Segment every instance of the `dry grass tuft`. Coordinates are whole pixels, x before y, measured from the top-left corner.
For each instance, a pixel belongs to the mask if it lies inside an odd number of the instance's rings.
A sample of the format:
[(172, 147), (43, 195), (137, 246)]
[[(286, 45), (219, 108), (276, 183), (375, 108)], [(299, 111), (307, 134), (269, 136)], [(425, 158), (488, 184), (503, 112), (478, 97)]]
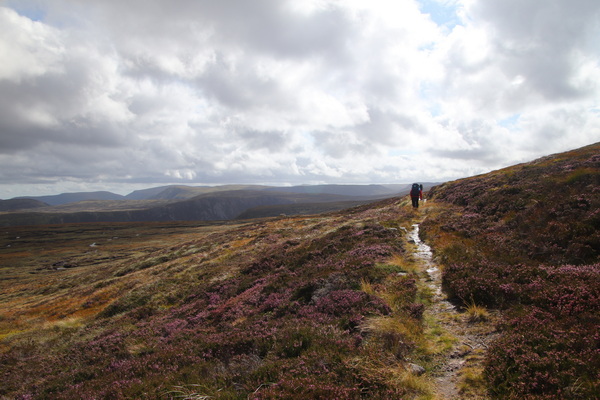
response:
[(378, 316), (367, 319), (362, 326), (362, 330), (368, 333), (373, 337), (377, 338), (385, 343), (384, 347), (390, 348), (399, 345), (401, 342), (414, 344), (422, 342), (422, 328), (419, 322), (409, 318), (403, 319), (394, 317), (382, 316)]
[(360, 284), (360, 290), (370, 295), (375, 295), (375, 290), (373, 286), (370, 282), (365, 279), (361, 279)]
[(485, 380), (483, 376), (483, 368), (479, 367), (469, 367), (462, 370), (460, 374), (460, 379), (458, 385), (459, 392), (463, 395), (469, 395), (469, 394), (485, 392), (486, 386)]
[(204, 394), (198, 391), (199, 389), (206, 390), (202, 385), (189, 384), (191, 385), (174, 386), (172, 390), (165, 393), (165, 395), (171, 398), (189, 400), (206, 400), (216, 398), (213, 396)]
[(466, 312), (468, 321), (472, 323), (485, 322), (489, 320), (490, 316), (488, 311), (486, 307), (477, 305), (472, 299), (471, 301), (466, 307)]
[(407, 258), (406, 256), (398, 254), (393, 254), (387, 262), (388, 264), (396, 267), (403, 272), (411, 274), (418, 274), (420, 270), (419, 265), (413, 260)]

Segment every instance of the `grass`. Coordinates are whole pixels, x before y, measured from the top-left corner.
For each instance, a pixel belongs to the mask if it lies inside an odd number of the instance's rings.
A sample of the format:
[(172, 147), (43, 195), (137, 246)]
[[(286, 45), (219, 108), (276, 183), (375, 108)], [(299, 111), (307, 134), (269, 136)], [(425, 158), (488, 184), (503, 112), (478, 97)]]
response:
[(402, 255), (398, 254), (395, 254), (386, 261), (388, 262), (379, 268), (387, 269), (390, 272), (401, 272), (409, 274), (419, 275), (421, 268), (415, 261), (411, 256)]
[(467, 315), (467, 320), (472, 323), (485, 322), (489, 320), (490, 316), (488, 311), (486, 307), (478, 305), (472, 300), (466, 305), (465, 312)]
[(487, 386), (484, 376), (484, 372), (483, 368), (466, 367), (461, 370), (461, 374), (459, 380), (458, 388), (460, 393), (465, 396), (471, 396), (476, 393), (484, 392)]
[(205, 394), (207, 389), (201, 385), (194, 385), (193, 384), (189, 385), (175, 386), (170, 390), (165, 392), (165, 396), (169, 398), (187, 400), (207, 400), (216, 398), (214, 396)]
[(375, 295), (376, 293), (373, 284), (370, 283), (370, 282), (363, 278), (363, 279), (360, 280), (360, 290), (366, 293), (371, 295)]
[(434, 356), (444, 354), (451, 350), (458, 339), (443, 329), (437, 320), (442, 316), (439, 315), (434, 318), (433, 316), (426, 315), (424, 319), (425, 328), (424, 333), (424, 342), (427, 346), (423, 350), (423, 354), (427, 356), (432, 355)]

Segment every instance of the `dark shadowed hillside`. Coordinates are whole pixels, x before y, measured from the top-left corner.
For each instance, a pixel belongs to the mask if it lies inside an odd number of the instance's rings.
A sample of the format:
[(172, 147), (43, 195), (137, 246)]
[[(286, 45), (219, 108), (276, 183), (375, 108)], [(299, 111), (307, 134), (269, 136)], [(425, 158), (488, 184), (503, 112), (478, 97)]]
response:
[(489, 351), (485, 372), (488, 384), (496, 398), (560, 399), (591, 399), (600, 397), (600, 312), (600, 143), (580, 149), (551, 156), (484, 175), (447, 183), (434, 188), (429, 195), (441, 208), (426, 219), (422, 226), (426, 239), (432, 243), (437, 257), (445, 266), (443, 278), (448, 293), (466, 306), (482, 306), (502, 309), (507, 317), (500, 327), (501, 336)]
[[(376, 201), (373, 197), (350, 196), (341, 194), (292, 192), (268, 190), (222, 190), (226, 187), (208, 188), (169, 187), (153, 195), (154, 200), (149, 200), (83, 201), (24, 212), (16, 212), (0, 214), (0, 226), (7, 226), (70, 223), (168, 221), (204, 221), (227, 220), (238, 218), (252, 218), (284, 214), (291, 215), (322, 212), (338, 210), (369, 202)], [(197, 188), (200, 192), (206, 189), (207, 193), (188, 198)]]
[(87, 192), (65, 193), (57, 195), (42, 196), (32, 197), (25, 197), (27, 198), (34, 199), (45, 203), (51, 205), (58, 205), (75, 202), (81, 201), (92, 200), (120, 200), (124, 199), (124, 196), (109, 192), (105, 191), (98, 191), (94, 192)]
[(340, 201), (318, 202), (310, 203), (308, 202), (292, 204), (274, 205), (259, 206), (248, 209), (236, 217), (236, 219), (247, 219), (271, 217), (284, 216), (302, 215), (317, 214), (336, 211), (350, 208), (356, 206), (370, 203), (374, 200), (347, 200), (345, 201)]
[(255, 185), (231, 185), (209, 186), (196, 186), (174, 185), (165, 186), (140, 190), (137, 190), (127, 195), (126, 198), (132, 200), (174, 200), (189, 199), (201, 195), (219, 192), (226, 192), (238, 190), (251, 190), (256, 191), (265, 188), (265, 186)]
[(46, 207), (49, 205), (38, 200), (30, 199), (10, 199), (8, 200), (0, 200), (0, 212), (10, 211), (14, 211), (28, 209), (32, 209)]

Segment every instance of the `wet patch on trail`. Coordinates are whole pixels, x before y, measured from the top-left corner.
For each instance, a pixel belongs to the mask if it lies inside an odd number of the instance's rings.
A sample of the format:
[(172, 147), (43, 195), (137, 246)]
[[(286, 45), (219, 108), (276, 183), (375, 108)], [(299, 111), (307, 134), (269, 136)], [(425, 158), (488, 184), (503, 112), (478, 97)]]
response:
[(419, 238), (419, 224), (414, 224), (411, 231), (406, 234), (409, 242), (414, 244), (414, 257), (425, 273), (425, 283), (432, 293), (431, 304), (427, 306), (424, 316), (429, 323), (438, 327), (446, 334), (454, 338), (451, 349), (443, 354), (443, 358), (437, 367), (430, 372), (432, 380), (435, 384), (437, 394), (440, 399), (478, 399), (487, 398), (482, 376), (484, 356), (489, 344), (496, 335), (493, 321), (497, 317), (494, 313), (487, 311), (486, 320), (473, 321), (473, 315), (452, 304), (442, 290), (442, 271), (434, 262), (431, 248)]

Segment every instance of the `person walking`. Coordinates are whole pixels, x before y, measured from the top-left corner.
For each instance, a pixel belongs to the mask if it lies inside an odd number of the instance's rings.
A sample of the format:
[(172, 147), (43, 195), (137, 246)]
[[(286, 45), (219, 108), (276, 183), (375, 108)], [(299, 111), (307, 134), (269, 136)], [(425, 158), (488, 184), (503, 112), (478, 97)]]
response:
[(413, 208), (418, 208), (419, 206), (419, 199), (423, 201), (422, 191), (423, 187), (422, 184), (414, 183), (413, 184), (410, 193), (411, 201), (412, 199), (412, 204)]

